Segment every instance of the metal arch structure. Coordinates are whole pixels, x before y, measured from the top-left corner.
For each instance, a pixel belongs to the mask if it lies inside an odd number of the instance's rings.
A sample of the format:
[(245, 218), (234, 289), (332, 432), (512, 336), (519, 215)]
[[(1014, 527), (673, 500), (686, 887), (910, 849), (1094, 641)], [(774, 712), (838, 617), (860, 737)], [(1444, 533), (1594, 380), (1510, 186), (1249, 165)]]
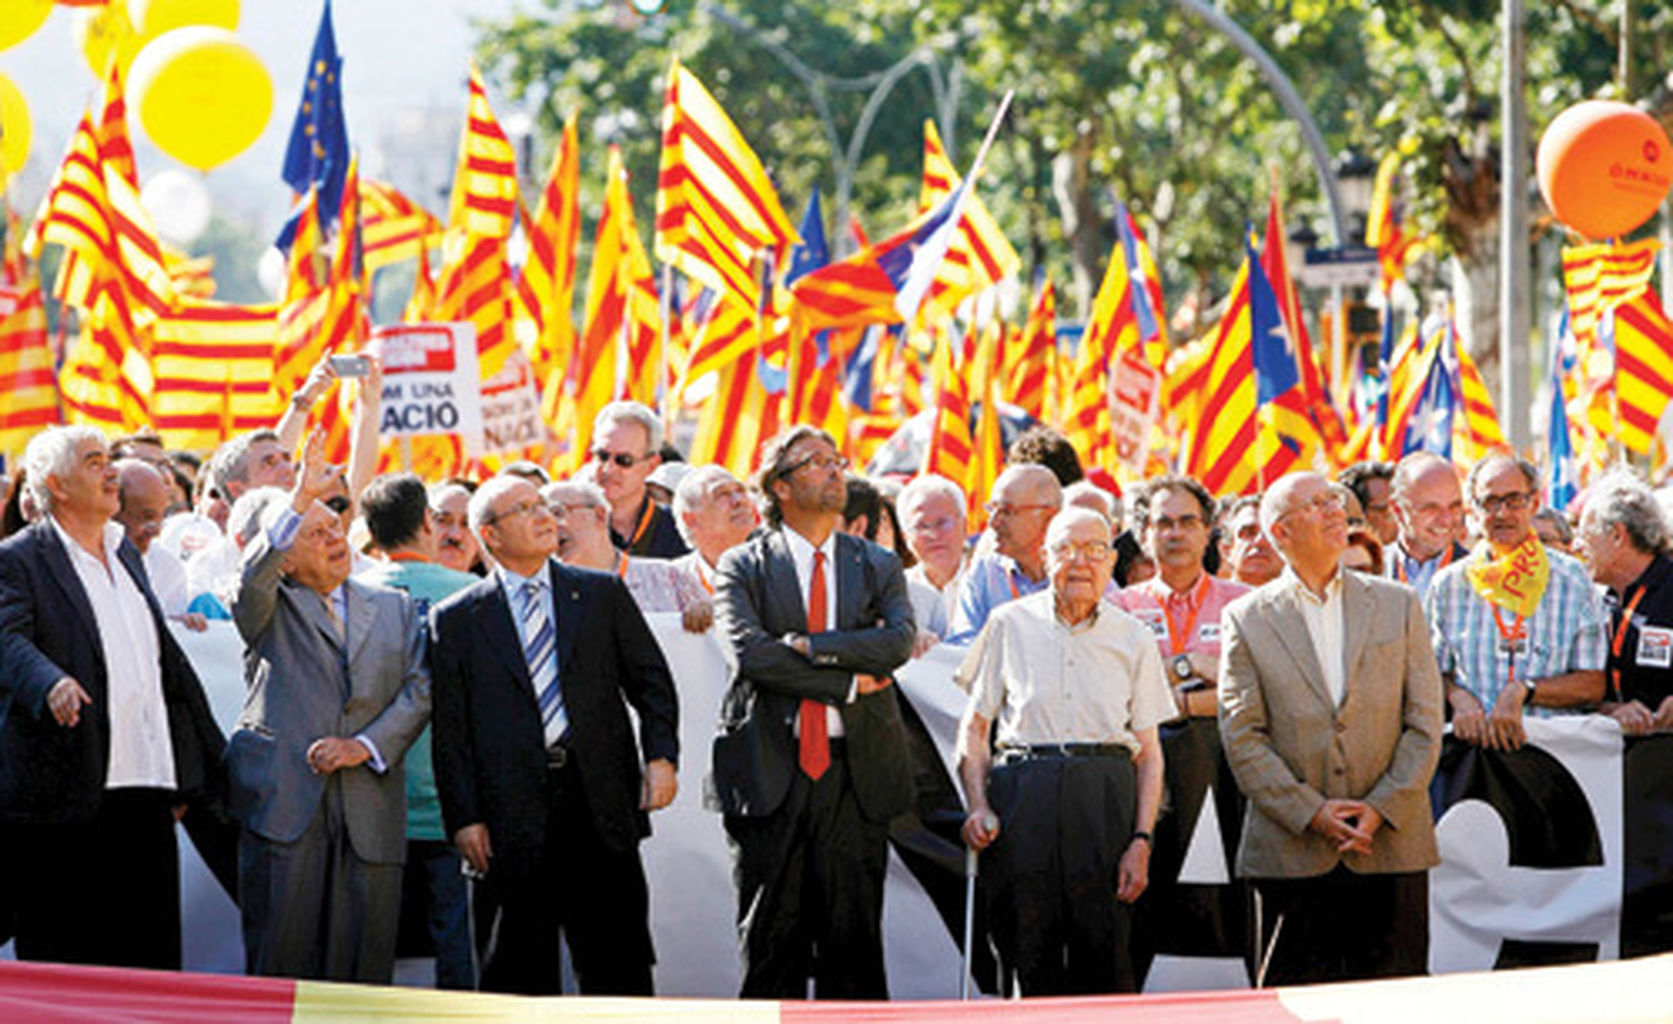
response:
[(1329, 155), (1317, 125), (1290, 79), (1269, 53), (1232, 18), (1202, 0), (1176, 0), (1179, 7), (1201, 19), (1225, 36), (1255, 64), (1273, 91), (1282, 109), (1299, 127), (1315, 168), (1321, 193), (1325, 196), (1337, 246), (1349, 245), (1346, 216), (1336, 183)]

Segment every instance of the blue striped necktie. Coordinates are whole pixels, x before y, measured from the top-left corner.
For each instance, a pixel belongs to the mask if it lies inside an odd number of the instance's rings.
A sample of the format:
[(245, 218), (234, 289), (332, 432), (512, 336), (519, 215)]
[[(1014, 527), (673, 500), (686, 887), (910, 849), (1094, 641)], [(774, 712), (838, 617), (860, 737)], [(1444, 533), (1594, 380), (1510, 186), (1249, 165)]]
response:
[(555, 629), (542, 601), (543, 580), (532, 580), (522, 586), (523, 608), (520, 626), (526, 661), (534, 691), (537, 696), (547, 745), (557, 743), (567, 730), (568, 722), (562, 698), (555, 647)]

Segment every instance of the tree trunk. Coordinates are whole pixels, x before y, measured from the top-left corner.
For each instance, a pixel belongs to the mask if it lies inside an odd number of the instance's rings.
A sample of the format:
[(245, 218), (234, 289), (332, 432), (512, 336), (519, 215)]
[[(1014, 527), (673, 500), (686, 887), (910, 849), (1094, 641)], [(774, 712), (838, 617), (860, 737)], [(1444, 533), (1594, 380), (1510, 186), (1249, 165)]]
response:
[(1442, 183), (1449, 199), (1443, 229), (1454, 256), (1451, 276), (1456, 322), (1464, 348), (1475, 359), (1489, 388), (1497, 392), (1500, 334), (1498, 299), (1499, 265), (1499, 169), (1497, 156), (1483, 130), (1479, 130), (1468, 153), (1458, 139), (1446, 140), (1442, 162)]
[(1104, 254), (1097, 210), (1092, 191), (1090, 170), (1091, 158), (1096, 142), (1096, 131), (1088, 130), (1080, 133), (1071, 149), (1054, 156), (1052, 168), (1052, 191), (1062, 219), (1064, 234), (1070, 245), (1073, 273), (1071, 291), (1079, 317), (1084, 320), (1090, 313), (1095, 290), (1099, 282)]

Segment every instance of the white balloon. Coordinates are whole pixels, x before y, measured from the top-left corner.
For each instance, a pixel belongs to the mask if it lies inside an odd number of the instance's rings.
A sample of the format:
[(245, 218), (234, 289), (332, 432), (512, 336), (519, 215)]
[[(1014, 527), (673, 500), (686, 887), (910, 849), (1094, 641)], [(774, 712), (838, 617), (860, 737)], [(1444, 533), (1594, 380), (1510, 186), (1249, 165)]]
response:
[(140, 197), (142, 204), (151, 216), (159, 236), (169, 243), (184, 247), (196, 240), (208, 226), (212, 211), (211, 198), (199, 175), (171, 168), (155, 174), (143, 186)]
[(282, 298), (283, 290), (285, 286), (288, 267), (285, 254), (276, 247), (270, 247), (259, 258), (257, 268), (258, 281), (263, 289), (276, 300)]

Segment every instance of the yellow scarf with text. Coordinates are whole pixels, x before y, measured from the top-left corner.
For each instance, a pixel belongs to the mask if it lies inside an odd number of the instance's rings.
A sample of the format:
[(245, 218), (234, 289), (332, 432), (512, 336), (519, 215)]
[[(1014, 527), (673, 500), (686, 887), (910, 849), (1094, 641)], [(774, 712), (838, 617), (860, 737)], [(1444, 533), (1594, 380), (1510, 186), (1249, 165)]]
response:
[(1483, 542), (1471, 558), (1466, 568), (1466, 574), (1475, 592), (1490, 603), (1523, 619), (1531, 617), (1537, 608), (1549, 583), (1550, 565), (1544, 546), (1535, 535), (1531, 534), (1525, 542), (1507, 551), (1496, 552), (1490, 544)]

